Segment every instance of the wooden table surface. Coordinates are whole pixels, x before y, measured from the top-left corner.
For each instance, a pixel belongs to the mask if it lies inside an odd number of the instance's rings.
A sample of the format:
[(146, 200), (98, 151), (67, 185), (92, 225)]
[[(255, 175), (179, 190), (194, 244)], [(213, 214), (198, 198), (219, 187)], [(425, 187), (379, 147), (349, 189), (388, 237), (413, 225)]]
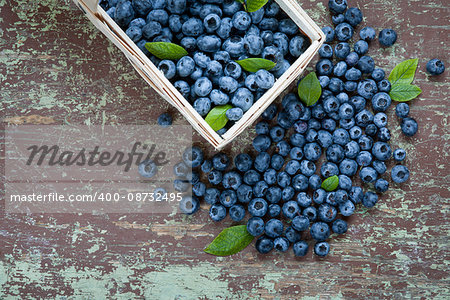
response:
[[(389, 71), (398, 63), (408, 58), (420, 58), (415, 83), (423, 89), (422, 95), (411, 102), (411, 115), (418, 120), (420, 128), (415, 138), (407, 138), (401, 133), (391, 108), (390, 115), (393, 147), (402, 146), (408, 153), (406, 165), (411, 169), (411, 180), (401, 186), (393, 184), (374, 209), (359, 208), (350, 219), (349, 233), (330, 240), (332, 249), (328, 258), (320, 259), (309, 253), (305, 258), (295, 258), (292, 252), (285, 254), (258, 255), (252, 245), (233, 257), (217, 258), (201, 251), (230, 221), (214, 224), (209, 220), (205, 208), (190, 218), (179, 215), (154, 217), (144, 214), (88, 215), (9, 214), (0, 209), (0, 299), (31, 299), (36, 298), (79, 299), (193, 299), (272, 298), (276, 299), (345, 298), (411, 298), (415, 299), (450, 298), (449, 261), (449, 202), (450, 197), (449, 148), (450, 127), (448, 70), (442, 76), (431, 78), (425, 72), (425, 63), (432, 58), (440, 58), (450, 67), (448, 55), (450, 2), (445, 0), (419, 1), (349, 0), (350, 5), (360, 7), (365, 15), (364, 22), (378, 29), (393, 27), (400, 37), (393, 47), (381, 50), (376, 41), (370, 51), (377, 65)], [(157, 115), (168, 110), (174, 113), (176, 125), (188, 123), (177, 113), (142, 80), (125, 58), (87, 19), (70, 1), (44, 0), (40, 1), (0, 0), (0, 72), (1, 126), (20, 123), (45, 124), (155, 124)], [(331, 23), (325, 1), (303, 1), (302, 6), (321, 27)], [(240, 147), (248, 145), (255, 132), (252, 128), (238, 138), (227, 150), (235, 153)], [(2, 145), (2, 171), (5, 153)]]

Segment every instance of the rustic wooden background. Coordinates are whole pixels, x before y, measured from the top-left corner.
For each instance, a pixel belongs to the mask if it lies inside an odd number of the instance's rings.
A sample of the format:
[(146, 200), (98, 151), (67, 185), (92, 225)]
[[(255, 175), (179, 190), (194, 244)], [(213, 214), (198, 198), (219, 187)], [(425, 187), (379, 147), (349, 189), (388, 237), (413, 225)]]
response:
[[(442, 76), (431, 78), (425, 72), (425, 64), (430, 58), (439, 57), (450, 67), (448, 55), (450, 2), (443, 0), (421, 1), (406, 0), (392, 1), (383, 0), (364, 1), (349, 0), (351, 6), (360, 6), (365, 15), (365, 23), (379, 29), (393, 27), (399, 34), (398, 42), (392, 48), (382, 49), (375, 44), (370, 50), (378, 65), (390, 70), (401, 60), (418, 57), (420, 61), (415, 83), (423, 89), (422, 95), (411, 103), (411, 113), (420, 123), (419, 133), (413, 138), (404, 138), (391, 111), (390, 128), (393, 134), (393, 145), (403, 147), (408, 151), (407, 164), (411, 171), (411, 181), (401, 186), (393, 185), (374, 209), (360, 209), (351, 219), (349, 232), (341, 237), (331, 239), (332, 251), (326, 259), (319, 259), (310, 253), (304, 258), (295, 258), (292, 253), (261, 256), (251, 247), (232, 257), (219, 258), (203, 254), (202, 250), (230, 221), (213, 225), (204, 209), (189, 219), (180, 215), (152, 217), (144, 214), (104, 215), (12, 215), (0, 210), (0, 298), (117, 299), (270, 298), (414, 298), (450, 298), (449, 257), (449, 143), (450, 127), (448, 70)], [(41, 0), (0, 0), (0, 72), (1, 126), (24, 123), (41, 124), (155, 124), (159, 113), (174, 110), (145, 84), (120, 52), (93, 27), (71, 1)], [(331, 23), (325, 1), (301, 1), (304, 8), (320, 26)], [(254, 134), (253, 128), (242, 135), (228, 150), (233, 151), (247, 145)], [(176, 124), (187, 124), (179, 114), (174, 112)], [(6, 154), (2, 145), (2, 160)]]

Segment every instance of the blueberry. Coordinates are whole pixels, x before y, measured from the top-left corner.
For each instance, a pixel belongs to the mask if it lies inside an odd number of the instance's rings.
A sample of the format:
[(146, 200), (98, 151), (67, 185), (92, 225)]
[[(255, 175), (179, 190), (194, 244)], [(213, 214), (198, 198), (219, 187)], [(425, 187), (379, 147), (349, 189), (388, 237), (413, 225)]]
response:
[(274, 32), (278, 29), (279, 23), (279, 21), (275, 18), (267, 18), (265, 17), (260, 21), (258, 25), (260, 29), (261, 30), (266, 31), (264, 30), (269, 30)]
[(286, 202), (287, 201), (291, 200), (294, 197), (295, 191), (291, 186), (286, 186), (282, 191), (282, 200)]
[(413, 136), (417, 133), (418, 129), (418, 125), (416, 121), (412, 118), (407, 117), (402, 119), (401, 126), (402, 132), (407, 136)]
[(357, 171), (358, 165), (356, 161), (351, 159), (345, 158), (339, 165), (339, 169), (340, 173), (344, 175), (351, 176), (355, 175)]
[(231, 172), (225, 173), (223, 177), (222, 183), (224, 188), (227, 189), (232, 189), (237, 190), (240, 185), (241, 185), (242, 181), (241, 175), (238, 172), (232, 171)]
[(279, 49), (275, 46), (269, 46), (264, 48), (262, 54), (262, 58), (265, 59), (270, 60), (277, 64), (271, 71), (275, 71), (281, 68), (281, 66), (279, 63), (283, 61), (283, 55)]
[(345, 202), (339, 204), (339, 211), (342, 215), (347, 217), (352, 215), (354, 213), (355, 209), (355, 207), (354, 203), (350, 200), (346, 200)]
[(377, 69), (374, 69), (371, 75), (372, 78), (377, 82), (378, 82), (384, 79), (385, 77), (385, 71), (379, 68), (375, 68)]
[(351, 97), (349, 102), (354, 106), (355, 110), (355, 112), (360, 112), (364, 109), (366, 104), (366, 100), (363, 97), (359, 96), (355, 96)]
[(331, 162), (324, 162), (326, 163), (322, 164), (320, 171), (322, 176), (325, 178), (327, 178), (339, 174), (339, 170), (336, 164)]
[(344, 14), (336, 14), (338, 15), (333, 15), (332, 18), (332, 22), (335, 26), (336, 25), (343, 23), (345, 21), (345, 17)]
[(221, 65), (225, 65), (230, 62), (230, 54), (228, 52), (224, 51), (216, 51), (218, 52), (214, 53), (214, 60), (219, 62)]
[(364, 194), (362, 188), (358, 186), (353, 186), (350, 191), (349, 194), (349, 198), (352, 202), (356, 204), (361, 202), (364, 196)]
[(284, 19), (279, 22), (279, 24), (278, 31), (287, 35), (291, 36), (297, 34), (299, 31), (298, 27), (295, 22), (290, 19)]
[(266, 90), (271, 88), (273, 86), (275, 79), (273, 75), (269, 72), (267, 70), (261, 69), (262, 70), (258, 70), (255, 74), (256, 75), (255, 80), (256, 84), (261, 88)]
[(206, 191), (206, 186), (205, 184), (201, 182), (197, 182), (197, 183), (193, 185), (192, 190), (192, 191), (195, 196), (200, 197), (204, 196)]
[(227, 76), (223, 76), (219, 78), (219, 84), (220, 90), (224, 92), (225, 93), (230, 94), (234, 92), (238, 89), (238, 82), (232, 77)]
[(361, 39), (367, 42), (369, 42), (375, 39), (376, 35), (376, 30), (371, 27), (365, 27), (360, 31), (359, 35)]
[(239, 88), (237, 90), (233, 96), (231, 101), (233, 105), (240, 108), (245, 112), (253, 105), (253, 94), (246, 88)]
[(372, 57), (368, 56), (362, 56), (359, 60), (357, 64), (358, 69), (360, 69), (362, 73), (369, 74), (373, 72), (374, 70), (374, 61)]
[(315, 244), (314, 248), (314, 252), (317, 256), (324, 257), (329, 254), (330, 247), (329, 243), (328, 243), (324, 241), (323, 242), (319, 242)]
[(212, 161), (213, 167), (215, 170), (222, 171), (226, 170), (228, 167), (230, 162), (228, 156), (224, 153), (219, 152), (212, 157)]
[(184, 162), (180, 162), (176, 164), (175, 164), (173, 168), (175, 176), (179, 177), (184, 178), (187, 176), (188, 172), (188, 168)]
[(335, 29), (335, 33), (337, 40), (344, 42), (349, 40), (352, 36), (353, 34), (353, 30), (352, 26), (347, 23), (342, 23), (338, 25), (337, 25)]
[(283, 232), (283, 224), (280, 220), (276, 219), (271, 219), (265, 223), (265, 234), (270, 237), (273, 238), (279, 237)]
[(328, 59), (320, 59), (316, 65), (316, 71), (318, 75), (323, 76), (328, 76), (332, 74), (333, 68), (333, 63)]
[(228, 119), (228, 120), (233, 121), (237, 121), (241, 119), (243, 115), (243, 112), (241, 108), (231, 108), (226, 111), (226, 115)]
[(341, 59), (345, 59), (349, 54), (350, 52), (350, 47), (348, 43), (344, 42), (339, 42), (335, 47), (334, 52), (337, 58)]
[[(252, 21), (253, 24), (258, 24), (263, 19), (265, 11), (263, 10), (265, 9), (260, 9), (258, 10), (250, 13), (250, 14)], [(251, 25), (254, 26), (256, 25)]]
[(355, 81), (360, 79), (362, 74), (363, 73), (359, 70), (355, 68), (350, 68), (352, 69), (347, 70), (345, 74), (345, 78), (348, 80), (350, 80)]
[(329, 90), (335, 94), (339, 94), (339, 93), (343, 92), (344, 88), (344, 84), (342, 80), (338, 78), (334, 77), (332, 78), (331, 79), (328, 88)]
[(387, 191), (389, 187), (389, 182), (384, 179), (381, 178), (377, 180), (374, 185), (377, 192), (382, 193), (386, 192)]
[(388, 118), (386, 114), (382, 112), (378, 112), (374, 117), (373, 123), (379, 128), (386, 127), (387, 125)]
[(434, 58), (436, 59), (432, 59), (426, 63), (426, 71), (427, 69), (428, 73), (434, 76), (442, 74), (445, 70), (445, 66), (443, 62), (441, 60)]
[(205, 190), (204, 197), (205, 202), (212, 205), (218, 202), (219, 202), (220, 193), (218, 189), (214, 188), (208, 188)]
[(191, 18), (182, 24), (182, 31), (185, 36), (189, 36), (194, 37), (200, 36), (204, 31), (204, 28), (203, 23), (200, 19), (196, 18)]
[(397, 38), (397, 33), (392, 29), (382, 29), (384, 30), (380, 31), (379, 36), (378, 38), (381, 45), (386, 47), (390, 47), (391, 46), (396, 42)]
[(378, 200), (378, 195), (372, 192), (366, 192), (363, 197), (362, 202), (365, 207), (369, 208), (374, 207)]
[(392, 168), (391, 175), (392, 180), (396, 183), (402, 183), (408, 180), (409, 178), (409, 171), (407, 167), (402, 165), (397, 165)]
[(200, 205), (199, 200), (194, 196), (183, 196), (180, 202), (179, 206), (181, 211), (186, 214), (189, 215), (193, 214), (194, 213), (199, 209)]
[(220, 27), (221, 23), (221, 18), (216, 14), (210, 14), (206, 16), (203, 21), (203, 24), (205, 28), (208, 33), (212, 33)]
[(137, 42), (141, 39), (142, 35), (142, 29), (136, 26), (130, 26), (125, 32), (128, 37), (134, 42), (136, 43)]
[(308, 244), (304, 241), (298, 241), (293, 244), (293, 249), (294, 255), (298, 257), (302, 257), (306, 255), (308, 251)]
[(208, 15), (213, 13), (219, 15), (221, 18), (223, 14), (223, 13), (221, 9), (218, 5), (210, 4), (205, 4), (201, 7), (199, 16), (202, 20), (203, 19)]
[(157, 120), (159, 126), (160, 125), (162, 127), (169, 127), (172, 123), (172, 119), (171, 115), (167, 113), (164, 113), (160, 115)]
[(216, 105), (223, 105), (227, 104), (230, 100), (228, 95), (219, 90), (215, 89), (213, 89), (210, 94), (209, 96), (211, 101)]
[(332, 13), (336, 14), (343, 13), (347, 8), (347, 0), (329, 0), (328, 5), (329, 8)]
[(135, 17), (135, 12), (132, 6), (132, 5), (131, 1), (120, 1), (117, 5), (115, 10), (114, 19), (116, 23), (120, 26), (124, 28), (126, 28), (129, 24)]
[[(214, 81), (214, 79), (219, 79), (223, 74), (223, 69), (222, 65), (218, 62), (213, 60), (214, 61), (209, 62), (205, 70), (205, 74)], [(220, 82), (219, 80), (219, 84), (220, 86)]]
[(273, 186), (267, 189), (267, 194), (266, 192), (265, 197), (269, 202), (273, 203), (277, 203), (281, 200), (282, 192), (280, 188), (275, 186)]
[(332, 136), (330, 132), (324, 130), (320, 130), (318, 133), (317, 140), (318, 144), (324, 148), (328, 148), (333, 142)]
[(349, 129), (349, 134), (351, 139), (356, 140), (360, 138), (362, 134), (362, 129), (358, 126), (353, 126), (353, 127)]
[(281, 212), (281, 207), (279, 205), (275, 204), (270, 204), (268, 208), (268, 214), (271, 218), (279, 216)]
[(211, 109), (211, 102), (209, 98), (199, 98), (194, 101), (193, 108), (202, 116), (206, 116)]
[(375, 111), (381, 111), (383, 112), (387, 110), (391, 103), (392, 102), (390, 97), (389, 94), (388, 94), (384, 92), (380, 92), (376, 94), (375, 94), (372, 99), (372, 106)]
[[(336, 124), (337, 125), (335, 120), (328, 118), (322, 120), (321, 128), (329, 132), (333, 132), (336, 128)], [(339, 102), (339, 99), (337, 97), (336, 98)]]
[(227, 213), (227, 211), (225, 207), (223, 205), (219, 204), (214, 204), (210, 207), (209, 214), (210, 217), (213, 221), (218, 222), (222, 220), (226, 217)]
[(220, 195), (219, 200), (220, 202), (223, 206), (228, 208), (236, 204), (237, 200), (237, 195), (235, 191), (234, 190), (226, 189), (228, 190), (224, 190)]
[(347, 158), (352, 158), (350, 159), (356, 158), (358, 154), (360, 151), (360, 147), (356, 141), (349, 141), (344, 147), (344, 153)]
[(201, 35), (197, 40), (197, 47), (202, 51), (208, 52), (211, 53), (217, 52), (221, 47), (221, 39), (215, 35)]
[(304, 150), (304, 155), (307, 160), (313, 161), (317, 161), (320, 157), (322, 153), (321, 147), (316, 143), (314, 141), (313, 143), (309, 143), (305, 145)]
[(356, 53), (361, 56), (365, 55), (368, 52), (369, 48), (368, 44), (367, 42), (363, 40), (358, 40), (354, 45), (354, 49), (355, 53)]
[(319, 76), (319, 82), (322, 88), (323, 89), (327, 87), (330, 81), (330, 78), (327, 76)]
[(277, 106), (273, 103), (271, 104), (270, 104), (262, 114), (262, 118), (266, 120), (272, 120), (275, 116), (277, 112)]
[(197, 167), (201, 165), (204, 159), (204, 155), (202, 150), (198, 147), (194, 146), (193, 147), (187, 148), (183, 153), (182, 157), (185, 164), (189, 167), (193, 167), (193, 168)]
[(315, 190), (319, 189), (322, 183), (322, 181), (319, 175), (315, 174), (314, 174), (309, 177), (309, 185), (310, 189)]
[[(177, 71), (179, 76), (184, 77), (188, 77), (195, 69), (195, 64), (194, 60), (190, 57), (188, 56), (184, 56), (178, 61), (177, 66)], [(207, 95), (203, 95), (201, 96), (205, 96)]]
[(236, 29), (243, 31), (246, 31), (250, 26), (252, 21), (250, 16), (247, 12), (243, 11), (238, 11), (237, 13), (233, 15), (232, 19), (233, 25)]
[(362, 151), (357, 155), (356, 160), (358, 164), (358, 165), (363, 166), (369, 166), (372, 162), (373, 161), (373, 157), (371, 153), (367, 151)]
[(167, 12), (165, 10), (161, 9), (156, 9), (150, 11), (146, 18), (146, 22), (155, 21), (159, 23), (163, 26), (167, 26), (169, 18), (169, 16)]
[(289, 241), (284, 237), (278, 237), (274, 239), (274, 248), (279, 251), (281, 252), (285, 252), (288, 250), (289, 246)]
[(278, 154), (273, 154), (270, 162), (270, 166), (274, 169), (278, 171), (279, 170), (283, 167), (284, 163), (284, 157)]
[(270, 138), (266, 135), (261, 134), (257, 136), (256, 136), (254, 140), (253, 141), (253, 147), (254, 147), (256, 151), (261, 152), (268, 150), (271, 144), (271, 142)]
[(253, 190), (250, 186), (245, 184), (241, 184), (237, 190), (236, 194), (237, 194), (238, 201), (242, 203), (249, 203), (251, 200), (253, 196)]
[(256, 182), (260, 181), (260, 175), (257, 171), (253, 170), (248, 170), (250, 171), (245, 172), (243, 179), (246, 184), (253, 186)]
[(231, 61), (225, 66), (224, 71), (225, 75), (228, 76), (233, 77), (231, 78), (237, 79), (241, 76), (242, 70), (240, 66), (240, 65), (233, 61)]
[(379, 92), (384, 92), (389, 93), (391, 89), (391, 83), (386, 79), (384, 79), (380, 81), (377, 85)]
[(363, 15), (360, 9), (355, 7), (350, 7), (345, 13), (345, 21), (351, 25), (351, 26), (356, 27), (362, 21), (363, 17)]
[(326, 191), (320, 188), (316, 190), (315, 190), (313, 194), (313, 199), (314, 203), (321, 205), (320, 204), (324, 203), (325, 199), (327, 194)]
[(379, 141), (386, 142), (390, 140), (391, 138), (390, 130), (388, 128), (384, 127), (382, 129), (381, 127), (377, 133), (377, 137)]
[(233, 221), (238, 222), (242, 220), (245, 216), (245, 208), (241, 205), (237, 204), (230, 207), (229, 212), (230, 216)]
[(195, 93), (197, 95), (201, 97), (208, 96), (212, 89), (212, 84), (210, 80), (206, 77), (201, 77), (194, 83), (193, 90)]
[(292, 149), (291, 147), (290, 155), (291, 159), (300, 161), (303, 157), (303, 152), (301, 148), (299, 147), (293, 147)]
[(296, 231), (292, 226), (290, 226), (286, 228), (284, 235), (290, 242), (294, 243), (300, 241), (301, 237), (301, 236), (300, 232)]
[(273, 240), (265, 236), (262, 236), (256, 241), (255, 246), (258, 252), (262, 254), (266, 254), (270, 252), (273, 249), (274, 245)]
[[(228, 18), (224, 18), (221, 20), (220, 27), (216, 30), (216, 34), (221, 38), (225, 40), (226, 39), (228, 39), (233, 28), (233, 23), (231, 19), (231, 18), (226, 17)], [(225, 48), (222, 49), (226, 50)]]
[[(346, 62), (342, 61), (339, 61), (335, 66), (333, 70), (333, 74), (338, 77), (343, 77), (345, 74), (347, 70), (347, 66)], [(333, 90), (330, 86), (330, 90), (332, 90), (333, 92)]]
[(359, 175), (361, 179), (364, 183), (370, 183), (375, 182), (378, 176), (378, 174), (374, 168), (370, 167), (364, 167), (360, 170)]
[(304, 192), (302, 192), (297, 195), (297, 202), (301, 207), (305, 208), (309, 207), (312, 203), (312, 199), (309, 195)]
[(196, 48), (197, 43), (195, 38), (193, 37), (185, 37), (181, 39), (180, 44), (185, 50), (189, 52), (193, 52)]
[(253, 193), (255, 197), (265, 197), (266, 194), (268, 189), (268, 184), (264, 181), (260, 181), (256, 183), (253, 188)]
[(268, 135), (269, 133), (269, 124), (267, 122), (263, 121), (259, 122), (258, 122), (255, 127), (255, 131), (257, 135)]
[(334, 221), (332, 225), (332, 231), (337, 234), (343, 234), (347, 232), (348, 227), (347, 222), (341, 219), (338, 219)]
[(144, 160), (143, 162), (139, 164), (138, 169), (139, 174), (143, 177), (148, 178), (155, 176), (158, 171), (158, 167), (157, 166), (153, 160)]
[(383, 142), (375, 142), (372, 149), (372, 153), (376, 159), (377, 158), (379, 160), (384, 161), (390, 158), (392, 153), (391, 147), (387, 143)]
[(251, 56), (252, 55), (256, 56), (261, 54), (263, 50), (264, 45), (264, 41), (263, 40), (260, 36), (252, 34), (251, 35), (247, 34), (244, 39), (244, 47), (248, 52)]
[(306, 191), (308, 187), (309, 183), (309, 181), (307, 177), (305, 175), (301, 174), (297, 174), (292, 180), (292, 187), (297, 191)]
[(284, 157), (288, 155), (290, 153), (291, 147), (286, 141), (282, 141), (276, 144), (275, 152), (279, 154)]
[(263, 217), (266, 213), (268, 209), (268, 205), (266, 201), (264, 199), (260, 198), (253, 198), (255, 199), (251, 200), (248, 206), (248, 211), (252, 216), (257, 217)]
[(284, 56), (288, 54), (289, 48), (289, 39), (286, 34), (280, 32), (276, 32), (275, 34), (274, 32), (273, 39), (274, 37), (273, 45), (277, 47)]
[(330, 43), (333, 42), (335, 36), (335, 32), (333, 28), (329, 26), (325, 26), (327, 27), (323, 27), (322, 30), (325, 35), (326, 39), (325, 40), (326, 43)]
[(340, 129), (336, 129), (333, 133), (333, 142), (336, 144), (343, 146), (347, 144), (350, 140), (350, 137), (348, 131), (342, 128), (338, 128)]
[[(242, 9), (242, 5), (238, 2), (233, 0), (227, 0), (223, 1), (223, 6), (222, 10), (225, 16), (232, 16)], [(222, 3), (222, 1), (218, 2), (216, 3)]]
[(326, 222), (331, 222), (336, 218), (337, 212), (336, 208), (326, 203), (322, 204), (321, 204), (318, 209), (318, 217), (321, 221)]
[(110, 18), (115, 19), (115, 17), (116, 7), (112, 7), (107, 10), (106, 11), (106, 12)]
[[(349, 118), (351, 119), (340, 119), (339, 121), (339, 126), (344, 129), (348, 130), (354, 126), (355, 126), (356, 122), (355, 122), (354, 118)], [(340, 118), (340, 116), (338, 117)]]
[(300, 211), (300, 209), (296, 201), (287, 201), (283, 206), (282, 208), (283, 214), (286, 218), (291, 219), (293, 219)]
[(144, 38), (149, 39), (150, 39), (156, 36), (161, 33), (162, 28), (160, 24), (160, 23), (153, 21), (149, 21), (142, 29), (142, 34)]
[(385, 173), (387, 170), (387, 168), (385, 162), (377, 160), (374, 160), (372, 163), (373, 168), (377, 171), (377, 173), (381, 175)]
[(185, 12), (187, 3), (186, 2), (188, 1), (184, 0), (167, 0), (167, 9), (170, 13), (175, 14), (181, 14)]
[(269, 154), (266, 152), (261, 152), (255, 157), (254, 166), (254, 167), (257, 171), (262, 172), (263, 172), (269, 168), (270, 163), (271, 159)]
[(323, 241), (327, 239), (329, 237), (330, 233), (330, 230), (329, 225), (323, 222), (317, 222), (313, 224), (312, 225), (310, 230), (311, 236), (312, 238), (318, 241)]
[[(151, 0), (133, 0), (132, 3), (132, 5), (135, 11), (139, 16), (143, 16), (147, 15), (150, 10), (151, 10), (153, 5)], [(117, 1), (115, 1), (115, 4), (119, 2)], [(112, 2), (110, 1), (109, 1), (110, 3)]]
[(398, 117), (402, 118), (406, 118), (408, 116), (410, 109), (408, 104), (404, 102), (403, 102), (396, 104), (395, 112)]
[(367, 150), (365, 151), (371, 150), (371, 149), (373, 145), (373, 140), (370, 136), (364, 135), (363, 135), (358, 139), (358, 143), (360, 146), (361, 150)]
[(399, 148), (395, 150), (394, 149), (393, 155), (394, 159), (399, 162), (404, 160), (406, 157), (406, 151), (404, 149), (400, 148)]
[[(359, 82), (357, 92), (358, 90), (358, 94), (366, 99), (371, 99), (377, 92), (377, 87), (375, 81), (374, 81), (370, 79), (369, 79), (364, 80)], [(381, 104), (387, 105), (385, 104), (389, 103), (390, 106), (390, 104), (389, 99), (384, 95), (388, 95), (386, 93), (382, 92), (376, 99), (378, 103), (379, 98), (377, 100), (378, 97), (382, 98)]]

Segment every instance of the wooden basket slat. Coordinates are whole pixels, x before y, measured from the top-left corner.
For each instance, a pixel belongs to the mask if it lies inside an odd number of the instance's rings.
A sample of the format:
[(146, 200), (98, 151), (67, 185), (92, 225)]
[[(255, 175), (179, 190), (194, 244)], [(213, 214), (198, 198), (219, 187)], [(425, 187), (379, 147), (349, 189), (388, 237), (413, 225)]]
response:
[(222, 137), (217, 134), (193, 108), (192, 106), (157, 68), (150, 60), (98, 4), (98, 0), (73, 0), (85, 12), (92, 23), (125, 54), (127, 58), (143, 79), (167, 101), (178, 109), (181, 113), (200, 134), (217, 149), (221, 149), (254, 122), (261, 114), (293, 81), (299, 77), (324, 42), (325, 37), (322, 31), (304, 11), (296, 0), (275, 0), (287, 14), (311, 40), (311, 45), (274, 84), (261, 98), (257, 100), (249, 110), (244, 114), (243, 118), (234, 124)]

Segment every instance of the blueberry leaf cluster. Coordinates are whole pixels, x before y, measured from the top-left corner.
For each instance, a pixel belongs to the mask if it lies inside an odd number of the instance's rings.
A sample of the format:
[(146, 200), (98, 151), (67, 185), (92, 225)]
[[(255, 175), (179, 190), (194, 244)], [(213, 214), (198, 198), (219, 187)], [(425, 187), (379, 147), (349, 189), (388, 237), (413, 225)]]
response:
[(176, 60), (180, 59), (185, 56), (189, 53), (182, 47), (176, 44), (167, 42), (150, 42), (145, 44), (145, 48), (152, 54), (158, 58), (161, 59), (165, 59)]
[(234, 107), (231, 106), (233, 105), (226, 104), (228, 105), (217, 106), (212, 109), (208, 114), (205, 119), (205, 120), (211, 127), (214, 131), (217, 131), (221, 129), (227, 124), (228, 120), (227, 116), (226, 115), (226, 111)]
[(270, 71), (269, 70), (273, 69), (276, 65), (273, 61), (265, 59), (259, 58), (248, 58), (244, 59), (235, 61), (246, 71), (255, 73), (260, 70), (263, 69)]
[(305, 105), (310, 106), (316, 103), (319, 99), (321, 95), (322, 91), (322, 89), (319, 81), (315, 73), (311, 72), (304, 78), (299, 82), (298, 89), (298, 94), (301, 100)]
[(249, 245), (253, 241), (254, 237), (248, 233), (246, 225), (237, 225), (239, 226), (234, 226), (224, 229), (204, 250), (204, 252), (214, 255), (219, 256), (226, 256), (235, 254), (241, 251)]
[(417, 97), (423, 91), (417, 86), (411, 84), (414, 78), (415, 74), (418, 64), (418, 59), (410, 59), (402, 62), (395, 67), (391, 72), (389, 76), (389, 80), (392, 86), (391, 90), (389, 94), (392, 99), (399, 102), (404, 102), (409, 101)]
[(325, 191), (330, 192), (334, 191), (338, 186), (339, 184), (339, 179), (337, 175), (335, 175), (328, 178), (322, 182), (321, 189), (322, 187)]

